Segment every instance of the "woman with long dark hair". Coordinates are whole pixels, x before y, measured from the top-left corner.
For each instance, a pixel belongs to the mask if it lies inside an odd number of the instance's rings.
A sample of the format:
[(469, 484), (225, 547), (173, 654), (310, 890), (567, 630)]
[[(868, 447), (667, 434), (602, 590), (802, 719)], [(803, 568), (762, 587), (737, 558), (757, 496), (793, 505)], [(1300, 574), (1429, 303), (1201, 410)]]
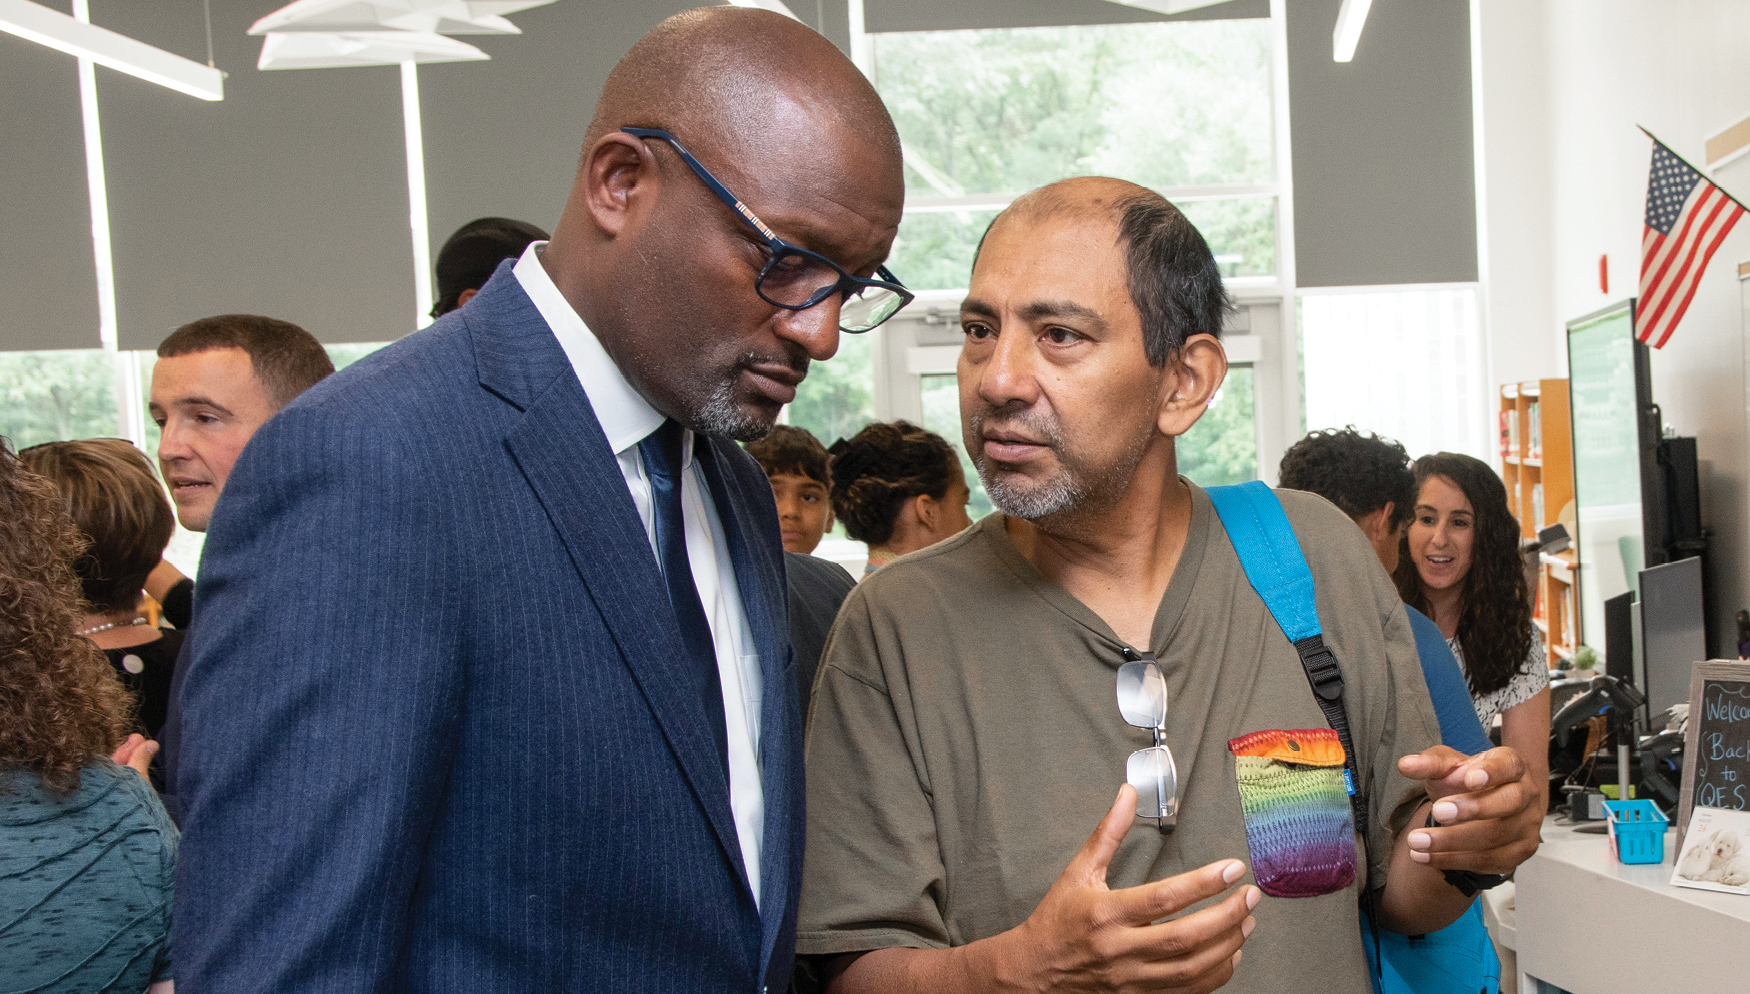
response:
[(1527, 782), (1547, 787), (1547, 754), (1550, 723), (1548, 672), (1542, 635), (1532, 619), (1525, 576), (1518, 548), (1520, 526), (1508, 508), (1504, 483), (1487, 464), (1470, 456), (1444, 452), (1419, 458), (1414, 465), (1418, 494), (1395, 579), (1403, 600), (1432, 619), (1442, 631), (1464, 671), (1479, 718), (1487, 731), (1498, 714), (1501, 718), (1501, 744), (1517, 749), (1528, 766)]

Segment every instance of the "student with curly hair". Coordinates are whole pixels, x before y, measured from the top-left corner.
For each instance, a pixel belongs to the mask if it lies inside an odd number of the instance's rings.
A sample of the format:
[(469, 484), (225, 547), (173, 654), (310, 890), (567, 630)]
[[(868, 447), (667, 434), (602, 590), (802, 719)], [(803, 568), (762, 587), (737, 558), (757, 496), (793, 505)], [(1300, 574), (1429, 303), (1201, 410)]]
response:
[(849, 440), (839, 440), (830, 449), (833, 459), (831, 498), (834, 512), (852, 539), (866, 543), (870, 547), (865, 576), (902, 555), (928, 547), (961, 531), (972, 524), (966, 510), (970, 492), (956, 452), (942, 437), (903, 420), (869, 424)]
[[(179, 836), (141, 772), (153, 749), (137, 737), (123, 741), (130, 718), (130, 700), (101, 651), (75, 632), (81, 619), (81, 585), (71, 565), (86, 547), (52, 484), (21, 469), (6, 440), (0, 438), (0, 881), (0, 921), (8, 922), (0, 948), (7, 987), (36, 991), (168, 991), (172, 880)], [(135, 762), (134, 770), (118, 765), (116, 759)]]
[(1547, 790), (1547, 745), (1550, 727), (1548, 673), (1542, 636), (1533, 623), (1522, 563), (1518, 550), (1519, 524), (1508, 508), (1504, 483), (1486, 463), (1467, 455), (1443, 452), (1419, 458), (1413, 468), (1418, 487), (1415, 512), (1404, 540), (1404, 551), (1393, 578), (1407, 603), (1432, 618), (1446, 638), (1467, 678), (1478, 717), (1487, 730), (1497, 715), (1501, 716), (1501, 744), (1516, 748), (1528, 766), (1526, 781)]

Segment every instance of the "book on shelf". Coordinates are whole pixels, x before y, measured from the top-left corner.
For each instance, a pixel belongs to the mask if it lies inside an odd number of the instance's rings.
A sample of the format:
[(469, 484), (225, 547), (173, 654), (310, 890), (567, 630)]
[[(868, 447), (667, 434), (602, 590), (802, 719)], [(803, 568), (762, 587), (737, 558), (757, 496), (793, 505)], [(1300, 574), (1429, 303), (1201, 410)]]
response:
[(1542, 483), (1532, 485), (1531, 491), (1531, 508), (1532, 520), (1534, 529), (1540, 528), (1545, 521), (1544, 512), (1544, 496)]
[(1499, 412), (1500, 438), (1501, 455), (1504, 459), (1512, 454), (1511, 425), (1515, 418), (1515, 411), (1510, 409)]
[[(1541, 447), (1540, 401), (1533, 400), (1528, 403), (1528, 453), (1530, 459), (1541, 459), (1542, 454)], [(1538, 518), (1541, 522), (1541, 513)]]

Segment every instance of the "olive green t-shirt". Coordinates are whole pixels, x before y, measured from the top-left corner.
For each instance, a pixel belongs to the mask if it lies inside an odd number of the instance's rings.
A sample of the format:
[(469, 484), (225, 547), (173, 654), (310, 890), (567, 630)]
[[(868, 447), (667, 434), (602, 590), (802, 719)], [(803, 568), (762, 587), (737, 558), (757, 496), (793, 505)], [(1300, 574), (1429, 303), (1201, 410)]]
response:
[[(1096, 614), (1044, 577), (1012, 544), (999, 512), (948, 541), (898, 560), (866, 579), (847, 599), (829, 640), (813, 693), (807, 736), (808, 831), (797, 953), (823, 955), (892, 947), (949, 947), (1002, 933), (1025, 920), (1113, 803), (1131, 752), (1154, 744), (1151, 731), (1127, 725), (1117, 708), (1115, 682), (1125, 645)], [(1110, 864), (1108, 886), (1131, 887), (1232, 857), (1253, 864), (1229, 740), (1257, 731), (1329, 728), (1295, 651), (1250, 585), (1206, 493), (1192, 485), (1193, 511), (1185, 548), (1154, 619), (1151, 642), (1170, 688), (1165, 730), (1181, 784), (1177, 830), (1164, 835), (1149, 821), (1137, 821)], [(1352, 885), (1317, 897), (1264, 897), (1254, 913), (1258, 922), (1229, 990), (1248, 992), (1369, 991), (1356, 896), (1370, 863), (1372, 887), (1383, 886), (1392, 846), (1386, 821), (1394, 806), (1419, 787), (1397, 772), (1396, 759), (1440, 742), (1405, 610), (1365, 537), (1343, 513), (1313, 494), (1277, 491), (1314, 574), (1324, 638), (1342, 665), (1347, 713), (1372, 811)]]

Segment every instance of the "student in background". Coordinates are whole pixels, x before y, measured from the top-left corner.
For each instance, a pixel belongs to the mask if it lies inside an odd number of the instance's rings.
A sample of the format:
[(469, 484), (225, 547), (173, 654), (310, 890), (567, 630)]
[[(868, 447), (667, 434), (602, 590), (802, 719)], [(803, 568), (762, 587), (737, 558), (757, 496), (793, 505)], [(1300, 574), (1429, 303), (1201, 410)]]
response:
[(796, 656), (796, 673), (802, 709), (805, 716), (820, 655), (841, 604), (855, 585), (855, 579), (839, 564), (810, 555), (834, 522), (828, 496), (831, 483), (830, 454), (810, 432), (795, 426), (777, 425), (766, 437), (743, 446), (760, 464), (771, 484), (777, 507), (785, 558), (791, 640)]
[(850, 537), (870, 546), (865, 576), (902, 555), (928, 547), (971, 526), (966, 507), (970, 494), (961, 465), (953, 448), (942, 437), (903, 420), (868, 425), (849, 440), (840, 440), (831, 447), (833, 461), (832, 507)]
[(549, 234), (532, 224), (502, 217), (486, 217), (469, 222), (451, 235), (440, 250), (434, 266), (438, 295), (430, 316), (435, 318), (463, 306), (483, 287), (501, 261), (518, 259), (531, 242), (548, 240)]
[(743, 448), (761, 464), (771, 484), (777, 508), (785, 552), (811, 555), (834, 522), (830, 498), (831, 477), (830, 456), (825, 447), (807, 429), (779, 424), (764, 438), (748, 443)]
[[(1401, 538), (1412, 517), (1417, 488), (1407, 451), (1397, 441), (1359, 432), (1352, 426), (1339, 430), (1314, 431), (1288, 449), (1279, 466), (1279, 487), (1316, 493), (1337, 506), (1362, 529), (1388, 575), (1398, 568)], [(1470, 756), (1492, 747), (1475, 716), (1465, 678), (1438, 627), (1415, 608), (1405, 606), (1440, 728), (1442, 743)]]
[[(0, 438), (0, 882), (0, 922), (6, 922), (0, 945), (0, 973), (8, 990), (55, 991), (167, 991), (170, 987), (169, 927), (177, 834), (141, 772), (151, 752), (135, 737), (124, 741), (131, 703), (102, 655), (88, 639), (79, 637), (81, 584), (71, 565), (86, 546), (53, 485), (21, 469), (7, 442)], [(117, 764), (140, 752), (135, 769)]]
[(146, 737), (155, 739), (165, 719), (176, 659), (184, 633), (152, 626), (141, 610), (141, 595), (146, 576), (159, 563), (174, 528), (174, 514), (147, 456), (128, 441), (117, 439), (48, 442), (25, 450), (18, 456), (23, 468), (54, 483), (75, 526), (89, 543), (87, 552), (74, 562), (88, 609), (77, 630), (104, 651), (117, 675), (138, 701), (137, 722)]
[(1547, 793), (1547, 754), (1550, 725), (1548, 673), (1542, 636), (1532, 621), (1522, 561), (1518, 551), (1519, 525), (1508, 509), (1504, 484), (1488, 465), (1471, 456), (1444, 452), (1419, 458), (1413, 468), (1418, 487), (1415, 511), (1394, 578), (1404, 600), (1434, 620), (1466, 674), (1477, 716), (1487, 730), (1497, 715), (1501, 716), (1501, 744), (1516, 748), (1527, 763), (1527, 781)]

